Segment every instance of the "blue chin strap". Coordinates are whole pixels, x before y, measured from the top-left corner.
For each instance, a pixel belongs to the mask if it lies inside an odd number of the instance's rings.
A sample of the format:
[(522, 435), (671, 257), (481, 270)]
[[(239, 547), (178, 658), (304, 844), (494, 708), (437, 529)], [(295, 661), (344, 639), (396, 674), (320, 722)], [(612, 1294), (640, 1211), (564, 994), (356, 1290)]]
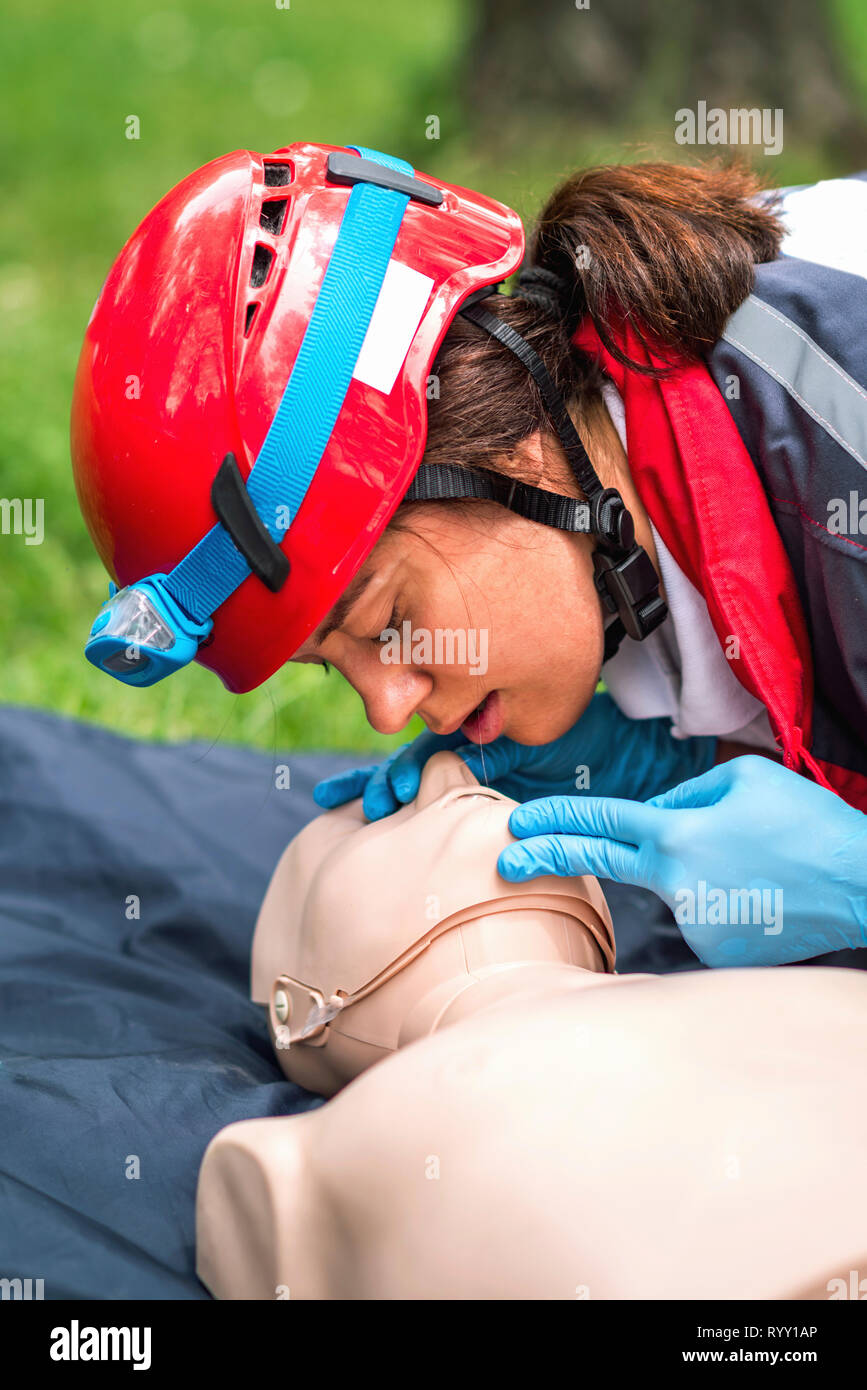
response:
[(340, 151), (328, 155), (328, 176), (333, 182), (353, 185), (336, 241), (288, 383), (245, 486), (235, 459), (228, 454), (215, 478), (211, 496), (218, 521), (169, 574), (154, 573), (120, 590), (110, 583), (109, 596), (93, 624), (85, 649), (87, 660), (128, 685), (149, 686), (189, 663), (213, 628), (213, 614), (252, 572), (275, 592), (287, 579), (290, 565), (279, 545), (304, 499), (337, 421), (376, 305), (409, 198), (440, 205), (443, 192), (417, 178), (408, 162), (363, 147), (347, 146), (360, 157)]

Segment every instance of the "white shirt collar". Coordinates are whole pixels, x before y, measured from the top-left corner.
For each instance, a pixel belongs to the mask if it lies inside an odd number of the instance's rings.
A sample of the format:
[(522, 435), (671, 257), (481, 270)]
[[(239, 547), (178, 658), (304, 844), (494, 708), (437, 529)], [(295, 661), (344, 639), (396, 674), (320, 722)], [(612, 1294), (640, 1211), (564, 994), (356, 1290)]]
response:
[[(679, 567), (656, 530), (650, 522), (670, 614), (659, 628), (641, 643), (625, 638), (617, 654), (602, 666), (602, 677), (617, 706), (629, 717), (637, 719), (664, 716), (672, 718), (672, 735), (681, 739), (694, 735), (743, 736), (740, 741), (776, 749), (764, 705), (740, 684), (714, 630), (704, 598)], [(613, 383), (605, 382), (603, 397), (626, 452), (625, 417), (622, 401)]]

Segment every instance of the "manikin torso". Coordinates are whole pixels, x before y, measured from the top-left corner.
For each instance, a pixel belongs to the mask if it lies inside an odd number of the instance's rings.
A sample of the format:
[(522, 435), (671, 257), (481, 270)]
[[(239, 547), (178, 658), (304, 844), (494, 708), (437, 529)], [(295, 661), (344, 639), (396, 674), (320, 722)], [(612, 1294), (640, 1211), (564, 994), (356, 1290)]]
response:
[[(269, 1000), (274, 1035), (273, 980), (288, 975), (339, 1001), (382, 973), (386, 982), (329, 1019), (321, 1033), (276, 1051), (287, 1074), (320, 1076), (320, 1092), (331, 1095), (354, 1065), (356, 1077), (327, 1104), (306, 1114), (230, 1124), (213, 1139), (203, 1161), (198, 1198), (198, 1270), (203, 1281), (220, 1298), (730, 1298), (823, 1296), (862, 1265), (867, 1245), (867, 1192), (863, 1177), (867, 1114), (862, 1103), (867, 982), (858, 971), (800, 968), (691, 973), (667, 977), (614, 975), (607, 909), (593, 880), (538, 881), (523, 903), (480, 862), (482, 910), (460, 901), (420, 954), (393, 976), (384, 958), (340, 959), (361, 891), (372, 898), (388, 864), (361, 885), (366, 853), (340, 887), (346, 917), (334, 924), (334, 868), (326, 874), (329, 927), (292, 909), (290, 937), (273, 930), (287, 885), (278, 868), (260, 918), (254, 950), (254, 996)], [(487, 794), (457, 807), (448, 788), (473, 782), (459, 760), (446, 753), (430, 761), (417, 804), (368, 841), (371, 853), (406, 842), (408, 872), (422, 830), (430, 888), (450, 877), (448, 855), (431, 851), (431, 811), (450, 855), (473, 845), (480, 814), (503, 845), (510, 802)], [(393, 960), (420, 935), (409, 898), (384, 954)], [(341, 832), (357, 850), (364, 825), (357, 808)], [(333, 813), (314, 824), (315, 862), (324, 863), (322, 820), (336, 828)], [(505, 936), (513, 943), (500, 962), (495, 944)], [(305, 900), (318, 892), (308, 866)]]

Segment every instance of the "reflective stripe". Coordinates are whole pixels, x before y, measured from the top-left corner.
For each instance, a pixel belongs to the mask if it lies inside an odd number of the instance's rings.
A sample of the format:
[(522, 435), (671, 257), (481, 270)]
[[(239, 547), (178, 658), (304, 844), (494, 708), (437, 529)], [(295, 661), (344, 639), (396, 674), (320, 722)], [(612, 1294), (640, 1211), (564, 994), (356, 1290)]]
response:
[(867, 391), (818, 346), (798, 325), (754, 295), (750, 296), (728, 320), (722, 337), (752, 360), (783, 386), (792, 397), (840, 446), (863, 466), (867, 467)]

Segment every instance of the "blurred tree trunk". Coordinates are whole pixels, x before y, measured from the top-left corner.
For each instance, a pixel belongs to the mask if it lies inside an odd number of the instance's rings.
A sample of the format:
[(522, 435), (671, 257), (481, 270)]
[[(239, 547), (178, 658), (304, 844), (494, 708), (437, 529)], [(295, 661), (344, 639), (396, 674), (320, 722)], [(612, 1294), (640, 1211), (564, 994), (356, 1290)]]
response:
[(590, 0), (588, 9), (577, 8), (576, 0), (476, 0), (476, 30), (471, 38), (463, 80), (463, 97), (474, 134), (496, 148), (542, 127), (620, 132), (628, 138), (674, 131), (675, 112), (703, 100), (710, 107), (782, 108), (784, 139), (867, 164), (865, 122), (844, 71), (826, 7), (815, 0), (639, 0)]

